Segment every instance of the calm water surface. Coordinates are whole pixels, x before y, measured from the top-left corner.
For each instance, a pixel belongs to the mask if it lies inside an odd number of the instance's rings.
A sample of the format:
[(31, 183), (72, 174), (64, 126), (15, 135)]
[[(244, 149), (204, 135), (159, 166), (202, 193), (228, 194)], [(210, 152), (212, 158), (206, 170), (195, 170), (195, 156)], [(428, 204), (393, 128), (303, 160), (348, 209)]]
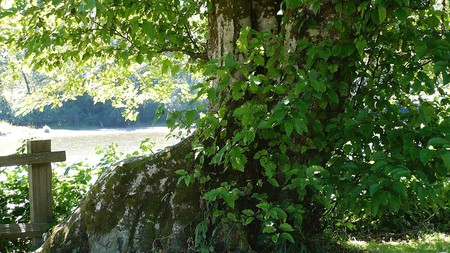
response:
[(85, 160), (91, 162), (95, 162), (101, 157), (95, 154), (96, 147), (107, 147), (114, 142), (118, 144), (118, 150), (127, 153), (131, 153), (139, 148), (141, 142), (147, 138), (156, 143), (154, 151), (176, 144), (179, 140), (172, 138), (166, 138), (170, 131), (165, 127), (152, 127), (148, 128), (122, 129), (75, 130), (51, 130), (46, 134), (42, 129), (24, 130), (21, 132), (14, 132), (5, 136), (0, 136), (0, 156), (9, 155), (15, 153), (16, 149), (20, 146), (23, 139), (35, 138), (38, 139), (52, 139), (52, 151), (66, 151), (67, 163), (72, 163)]

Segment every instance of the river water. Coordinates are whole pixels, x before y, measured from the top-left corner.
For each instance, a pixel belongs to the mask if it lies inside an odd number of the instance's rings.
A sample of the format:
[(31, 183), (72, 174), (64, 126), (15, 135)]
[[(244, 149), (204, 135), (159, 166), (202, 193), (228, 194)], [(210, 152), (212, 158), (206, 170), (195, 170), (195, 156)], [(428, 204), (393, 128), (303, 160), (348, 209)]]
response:
[(90, 163), (94, 163), (102, 157), (96, 154), (96, 147), (107, 147), (113, 142), (118, 144), (118, 151), (129, 153), (139, 149), (141, 141), (149, 138), (151, 142), (155, 142), (156, 144), (153, 150), (155, 152), (168, 146), (176, 144), (179, 140), (175, 138), (167, 138), (169, 131), (167, 127), (150, 127), (146, 128), (114, 129), (78, 130), (51, 130), (47, 133), (42, 129), (34, 129), (22, 128), (0, 137), (0, 156), (5, 156), (15, 153), (17, 148), (21, 146), (23, 139), (51, 139), (52, 145), (52, 151), (66, 151), (67, 163), (69, 164), (81, 161), (87, 161)]

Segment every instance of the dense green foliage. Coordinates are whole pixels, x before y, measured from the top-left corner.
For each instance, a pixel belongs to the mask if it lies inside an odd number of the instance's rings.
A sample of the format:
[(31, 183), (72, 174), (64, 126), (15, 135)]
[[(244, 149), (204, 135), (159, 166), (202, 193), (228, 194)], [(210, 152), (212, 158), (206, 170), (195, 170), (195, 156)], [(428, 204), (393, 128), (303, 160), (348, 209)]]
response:
[[(198, 133), (194, 156), (200, 161), (196, 171), (189, 173), (183, 170), (178, 171), (186, 185), (198, 178), (204, 187), (204, 198), (209, 204), (211, 215), (201, 226), (220, 227), (234, 225), (247, 226), (249, 233), (259, 230), (258, 234), (249, 235), (262, 247), (269, 245), (291, 252), (301, 247), (304, 238), (324, 229), (375, 232), (389, 231), (398, 232), (430, 222), (444, 230), (449, 230), (450, 164), (450, 38), (448, 14), (429, 3), (419, 3), (379, 1), (375, 4), (335, 1), (332, 7), (342, 17), (327, 24), (325, 31), (339, 33), (338, 38), (320, 38), (316, 41), (302, 39), (297, 42), (297, 50), (291, 51), (286, 46), (282, 36), (245, 29), (236, 43), (248, 62), (239, 62), (230, 54), (219, 59), (225, 63), (219, 66), (215, 60), (206, 67), (205, 75), (221, 77), (217, 88), (211, 88), (207, 83), (197, 86), (212, 101), (225, 92), (231, 92), (231, 96), (222, 101), (217, 112), (204, 111), (206, 116), (195, 121), (186, 113), (187, 122), (196, 124)], [(299, 24), (302, 29), (318, 29), (314, 20)], [(229, 85), (230, 78), (240, 71), (245, 78)], [(305, 5), (300, 1), (286, 1), (287, 9)], [(320, 12), (320, 2), (316, 2), (314, 13)]]
[[(56, 1), (31, 4), (19, 1), (5, 12), (5, 30), (0, 33), (8, 43), (26, 51), (26, 55), (33, 65), (52, 71), (58, 68), (71, 68), (58, 81), (48, 86), (37, 98), (45, 97), (50, 105), (85, 92), (101, 100), (110, 99), (130, 110), (154, 94), (172, 94), (161, 89), (177, 87), (169, 79), (179, 73), (181, 64), (186, 73), (202, 70), (205, 81), (194, 88), (198, 98), (207, 97), (214, 109), (200, 105), (194, 109), (169, 114), (167, 122), (172, 129), (196, 127), (195, 143), (190, 157), (198, 162), (194, 171), (178, 170), (180, 182), (190, 186), (195, 179), (200, 182), (205, 204), (203, 219), (197, 226), (196, 250), (206, 252), (221, 246), (217, 240), (223, 232), (238, 229), (244, 233), (254, 250), (294, 252), (313, 248), (312, 238), (328, 230), (395, 231), (433, 221), (440, 229), (449, 230), (450, 173), (450, 22), (448, 1), (348, 1), (288, 0), (280, 1), (279, 32), (259, 31), (255, 26), (241, 29), (239, 39), (233, 42), (237, 49), (215, 59), (207, 59), (206, 40), (214, 34), (208, 29), (207, 14), (217, 5), (226, 8), (222, 1), (81, 1), (66, 3)], [(154, 71), (138, 87), (129, 78), (137, 67), (149, 61)], [(155, 84), (152, 75), (157, 75), (162, 81)]]

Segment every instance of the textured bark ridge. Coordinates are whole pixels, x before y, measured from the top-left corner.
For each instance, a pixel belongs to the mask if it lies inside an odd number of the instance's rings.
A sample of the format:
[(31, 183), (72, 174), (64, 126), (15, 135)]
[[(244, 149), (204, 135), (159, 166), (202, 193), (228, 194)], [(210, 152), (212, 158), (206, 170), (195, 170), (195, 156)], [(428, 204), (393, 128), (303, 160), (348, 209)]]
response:
[(191, 141), (188, 139), (179, 144), (150, 158), (136, 158), (124, 161), (105, 172), (73, 214), (55, 228), (38, 252), (148, 252), (159, 249), (165, 252), (180, 252), (189, 248), (190, 236), (194, 235), (195, 221), (199, 213), (200, 206), (199, 201), (200, 195), (196, 186), (187, 188), (181, 185), (176, 187), (178, 177), (174, 172), (179, 169), (189, 169), (192, 165), (192, 161), (186, 160), (185, 156), (191, 149)]

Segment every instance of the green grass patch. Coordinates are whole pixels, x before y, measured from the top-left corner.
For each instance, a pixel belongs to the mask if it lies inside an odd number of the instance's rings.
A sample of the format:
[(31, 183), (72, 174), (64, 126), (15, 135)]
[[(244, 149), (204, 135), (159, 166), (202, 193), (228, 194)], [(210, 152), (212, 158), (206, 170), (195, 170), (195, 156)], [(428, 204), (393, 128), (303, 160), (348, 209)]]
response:
[(410, 252), (418, 253), (421, 252), (446, 253), (450, 253), (450, 235), (442, 233), (434, 233), (436, 234), (425, 235), (420, 237), (416, 239), (404, 240), (382, 241), (366, 241), (350, 240), (346, 242), (346, 246), (349, 248), (361, 250), (364, 252), (397, 252), (401, 253)]

